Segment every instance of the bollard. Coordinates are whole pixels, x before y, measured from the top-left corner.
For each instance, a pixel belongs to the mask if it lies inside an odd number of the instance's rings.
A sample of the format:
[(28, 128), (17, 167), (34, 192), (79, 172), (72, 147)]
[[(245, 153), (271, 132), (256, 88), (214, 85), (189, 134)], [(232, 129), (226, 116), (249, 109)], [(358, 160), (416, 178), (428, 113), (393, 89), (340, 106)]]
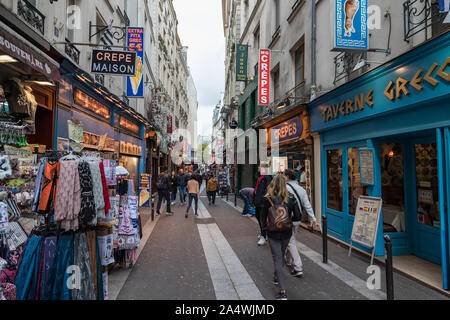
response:
[(236, 188), (234, 195), (234, 205), (236, 208), (237, 204), (237, 190)]
[(226, 196), (226, 200), (228, 203), (228, 197), (229, 193), (227, 189)]
[(394, 300), (394, 294), (393, 273), (392, 252), (392, 247), (391, 238), (389, 235), (385, 235), (384, 238), (385, 242), (386, 256), (385, 260), (386, 268), (386, 284), (387, 296), (387, 300)]
[(328, 260), (328, 256), (327, 239), (327, 218), (324, 214), (322, 217), (322, 228), (323, 246), (323, 263), (327, 264)]

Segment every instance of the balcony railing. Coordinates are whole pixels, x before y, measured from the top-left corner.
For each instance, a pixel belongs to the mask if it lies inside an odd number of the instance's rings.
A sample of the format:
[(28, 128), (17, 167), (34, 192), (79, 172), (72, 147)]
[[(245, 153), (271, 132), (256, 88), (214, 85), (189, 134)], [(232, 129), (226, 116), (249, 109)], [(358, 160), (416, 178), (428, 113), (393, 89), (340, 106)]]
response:
[(431, 27), (432, 38), (433, 37), (437, 36), (450, 28), (450, 26), (442, 24), (447, 13), (440, 13), (438, 7), (438, 0), (408, 0), (403, 3), (404, 21), (404, 40), (408, 42), (410, 38), (422, 31), (426, 30), (424, 38), (429, 39), (429, 28)]
[(65, 52), (72, 60), (78, 64), (79, 64), (80, 58), (80, 52), (74, 45), (70, 43), (70, 40), (66, 39), (65, 50)]
[(40, 31), (41, 34), (44, 35), (45, 25), (45, 16), (27, 0), (19, 0), (17, 10), (18, 8), (18, 15), (21, 17), (34, 28)]

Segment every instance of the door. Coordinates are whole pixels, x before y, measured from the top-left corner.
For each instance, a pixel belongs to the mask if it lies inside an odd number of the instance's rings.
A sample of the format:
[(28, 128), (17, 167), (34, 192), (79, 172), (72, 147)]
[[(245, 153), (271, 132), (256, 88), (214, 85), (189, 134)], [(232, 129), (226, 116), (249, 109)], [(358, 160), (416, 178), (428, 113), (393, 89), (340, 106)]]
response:
[(434, 138), (425, 139), (412, 141), (413, 165), (412, 169), (413, 183), (411, 187), (413, 191), (409, 193), (413, 196), (412, 209), (408, 214), (411, 220), (411, 224), (414, 228), (412, 238), (412, 250), (415, 255), (441, 265), (441, 247), (440, 228), (439, 193), (437, 144)]
[(359, 149), (366, 147), (364, 143), (353, 144), (334, 147), (327, 147), (325, 151), (326, 155), (325, 159), (326, 171), (324, 176), (326, 180), (325, 184), (326, 188), (325, 206), (327, 215), (328, 230), (330, 234), (346, 242), (350, 241), (358, 198), (363, 195), (369, 195), (367, 186), (360, 184), (359, 163)]

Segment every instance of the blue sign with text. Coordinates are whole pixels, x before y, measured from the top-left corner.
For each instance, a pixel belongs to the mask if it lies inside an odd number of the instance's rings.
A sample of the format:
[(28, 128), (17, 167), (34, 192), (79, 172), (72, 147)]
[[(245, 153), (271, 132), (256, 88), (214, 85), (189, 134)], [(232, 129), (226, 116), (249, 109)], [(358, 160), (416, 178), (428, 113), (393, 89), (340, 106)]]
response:
[(271, 143), (277, 143), (277, 142), (281, 143), (289, 141), (298, 138), (300, 138), (303, 132), (303, 124), (302, 119), (297, 117), (274, 127), (270, 130), (271, 139)]
[(126, 90), (127, 97), (136, 98), (144, 98), (144, 33), (144, 28), (140, 27), (127, 27), (127, 45), (129, 51), (136, 51), (137, 54), (136, 59), (136, 72), (135, 76), (128, 76), (127, 79), (127, 92)]
[(367, 0), (335, 0), (335, 50), (367, 50), (368, 48), (367, 8)]

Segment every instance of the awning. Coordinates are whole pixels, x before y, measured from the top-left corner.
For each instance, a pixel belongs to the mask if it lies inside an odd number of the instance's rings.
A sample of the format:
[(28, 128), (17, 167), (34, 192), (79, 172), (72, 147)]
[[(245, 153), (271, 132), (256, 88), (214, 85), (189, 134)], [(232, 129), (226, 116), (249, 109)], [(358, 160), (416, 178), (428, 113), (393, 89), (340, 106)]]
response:
[(61, 76), (59, 72), (59, 65), (55, 62), (54, 62), (43, 53), (40, 53), (32, 48), (31, 45), (27, 45), (24, 40), (15, 37), (8, 33), (2, 28), (0, 31), (0, 52), (8, 55), (29, 66), (36, 71), (42, 74), (52, 80), (57, 81), (61, 81)]

